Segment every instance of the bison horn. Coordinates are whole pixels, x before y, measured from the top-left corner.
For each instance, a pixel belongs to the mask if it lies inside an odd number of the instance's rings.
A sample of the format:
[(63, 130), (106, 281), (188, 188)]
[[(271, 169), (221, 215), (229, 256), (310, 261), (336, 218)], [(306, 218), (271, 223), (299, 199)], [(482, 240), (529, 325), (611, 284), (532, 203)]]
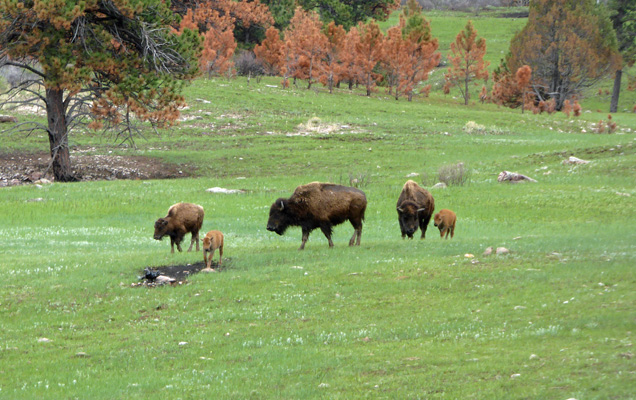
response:
[(280, 203), (280, 210), (282, 211), (284, 208), (284, 203), (282, 200)]
[(418, 213), (426, 210), (426, 208), (419, 208), (421, 209), (417, 209), (417, 211)]
[(402, 207), (397, 207), (397, 211), (399, 212), (403, 212), (404, 211)]

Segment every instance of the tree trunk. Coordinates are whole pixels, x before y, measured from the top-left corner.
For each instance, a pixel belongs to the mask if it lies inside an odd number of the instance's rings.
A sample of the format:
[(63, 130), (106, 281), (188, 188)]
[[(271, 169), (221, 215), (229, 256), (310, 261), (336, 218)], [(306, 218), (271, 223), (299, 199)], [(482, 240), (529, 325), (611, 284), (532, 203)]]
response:
[(468, 92), (469, 86), (469, 80), (467, 77), (465, 80), (465, 90), (464, 95), (465, 105), (468, 105), (469, 103), (469, 90)]
[(63, 90), (58, 88), (52, 89), (47, 87), (46, 92), (48, 128), (48, 133), (50, 145), (51, 165), (55, 180), (59, 182), (78, 181), (72, 174), (70, 164), (70, 157), (68, 144), (67, 127), (63, 97)]
[(610, 109), (610, 113), (616, 113), (617, 111), (620, 92), (621, 83), (622, 75), (622, 69), (616, 70), (613, 89), (611, 100)]

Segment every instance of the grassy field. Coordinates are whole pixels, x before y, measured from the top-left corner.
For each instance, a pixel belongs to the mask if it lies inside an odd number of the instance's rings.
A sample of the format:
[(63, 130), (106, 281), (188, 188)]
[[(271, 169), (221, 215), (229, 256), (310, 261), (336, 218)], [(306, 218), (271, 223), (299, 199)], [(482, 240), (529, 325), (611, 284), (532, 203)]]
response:
[[(369, 99), (358, 92), (291, 89), (277, 88), (278, 79), (253, 80), (198, 80), (186, 90), (189, 105), (179, 126), (136, 141), (138, 150), (115, 146), (109, 139), (84, 132), (71, 137), (71, 146), (91, 152), (154, 157), (189, 168), (196, 178), (154, 181), (109, 181), (0, 188), (0, 271), (5, 278), (0, 285), (0, 399), (193, 399), (206, 397), (227, 399), (376, 398), (583, 399), (634, 398), (634, 333), (636, 329), (636, 215), (636, 114), (619, 113), (614, 116), (619, 128), (614, 134), (593, 134), (592, 124), (607, 117), (588, 105), (580, 118), (526, 114), (486, 104), (463, 107), (458, 100), (435, 92), (410, 103), (389, 98), (381, 90)], [(305, 250), (299, 253), (301, 230), (292, 228), (282, 238), (265, 230), (269, 207), (276, 198), (290, 196), (296, 186), (316, 180), (348, 184), (356, 177), (369, 200), (361, 247), (347, 247), (353, 228), (347, 223), (335, 228), (333, 250), (318, 230), (311, 235)], [(216, 274), (196, 274), (179, 287), (132, 287), (145, 267), (201, 262), (201, 252), (170, 254), (169, 243), (152, 240), (153, 222), (179, 200), (201, 204), (207, 213), (202, 230), (220, 229), (226, 235), (225, 268)], [(428, 189), (439, 180), (439, 170), (463, 162), (468, 182), (443, 189), (431, 189), (437, 209), (450, 208), (459, 215), (454, 240), (442, 240), (431, 223), (425, 240), (401, 240), (395, 207), (396, 200), (408, 174)], [(2, 151), (46, 150), (47, 137), (3, 135)], [(513, 185), (497, 183), (497, 175), (505, 169), (533, 177), (539, 182)], [(510, 255), (485, 257), (481, 255), (488, 246), (509, 248)], [(212, 186), (245, 190), (240, 194), (213, 194), (205, 191)], [(569, 155), (591, 161), (585, 165), (563, 165)]]

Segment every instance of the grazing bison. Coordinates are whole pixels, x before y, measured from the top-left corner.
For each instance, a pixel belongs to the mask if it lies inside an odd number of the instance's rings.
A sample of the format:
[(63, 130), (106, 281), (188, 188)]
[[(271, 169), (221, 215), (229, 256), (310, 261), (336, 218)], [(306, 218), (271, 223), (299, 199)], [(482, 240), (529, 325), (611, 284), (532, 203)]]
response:
[(190, 203), (178, 203), (170, 207), (166, 217), (158, 219), (155, 223), (154, 239), (160, 240), (166, 235), (170, 237), (171, 241), (171, 252), (174, 253), (174, 245), (176, 244), (179, 252), (183, 251), (180, 244), (186, 233), (191, 232), (191, 243), (188, 252), (192, 250), (193, 245), (196, 241), (196, 251), (199, 251), (199, 231), (201, 228), (204, 216), (204, 211), (202, 207), (198, 205)]
[(314, 182), (304, 185), (298, 186), (290, 198), (278, 198), (271, 207), (267, 226), (267, 230), (283, 235), (289, 226), (300, 226), (302, 230), (302, 243), (299, 250), (304, 249), (310, 232), (319, 227), (328, 240), (329, 248), (334, 246), (331, 238), (333, 226), (349, 220), (354, 228), (354, 233), (350, 240), (349, 245), (360, 245), (361, 233), (367, 202), (364, 192), (358, 189), (329, 183)]
[(453, 211), (446, 209), (442, 209), (438, 213), (434, 215), (434, 226), (438, 227), (440, 231), (441, 238), (444, 238), (444, 234), (446, 234), (446, 239), (448, 239), (449, 232), (452, 240), (456, 222), (456, 215)]
[(397, 203), (398, 218), (402, 236), (403, 239), (407, 235), (411, 240), (418, 227), (421, 229), (421, 238), (424, 239), (428, 225), (434, 210), (434, 200), (431, 194), (426, 190), (422, 188), (414, 181), (408, 180), (403, 187)]
[[(215, 271), (211, 267), (212, 260), (215, 250), (219, 248), (219, 260), (218, 265), (220, 266), (222, 262), (223, 248), (224, 236), (220, 231), (216, 230), (210, 230), (205, 236), (202, 241), (203, 249), (203, 257), (206, 267), (203, 271)], [(207, 255), (208, 253), (210, 253), (208, 258)]]

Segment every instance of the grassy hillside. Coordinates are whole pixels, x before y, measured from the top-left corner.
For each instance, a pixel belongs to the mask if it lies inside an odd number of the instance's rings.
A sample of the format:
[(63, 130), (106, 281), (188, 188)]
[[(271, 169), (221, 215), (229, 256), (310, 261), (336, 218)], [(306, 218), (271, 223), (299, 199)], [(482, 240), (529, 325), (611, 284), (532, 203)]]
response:
[[(249, 84), (241, 80), (199, 80), (186, 91), (190, 106), (180, 126), (137, 141), (139, 151), (113, 147), (110, 141), (87, 133), (73, 136), (72, 145), (89, 152), (156, 157), (194, 170), (199, 178), (155, 181), (117, 181), (0, 188), (0, 233), (3, 238), (0, 301), (0, 398), (263, 398), (630, 398), (633, 394), (633, 339), (636, 332), (634, 178), (636, 171), (635, 114), (616, 114), (619, 130), (612, 135), (591, 133), (590, 125), (605, 115), (590, 112), (577, 119), (559, 115), (530, 115), (489, 105), (460, 106), (457, 100), (439, 95), (409, 103), (386, 98), (381, 92), (370, 98), (354, 93), (278, 89), (274, 79)], [(346, 246), (353, 229), (346, 223), (335, 228), (333, 250), (318, 230), (312, 234), (305, 250), (299, 253), (300, 230), (292, 229), (282, 238), (265, 230), (269, 207), (276, 197), (289, 196), (297, 185), (319, 179), (348, 184), (357, 177), (369, 200), (361, 247)], [(153, 222), (178, 200), (199, 203), (207, 210), (203, 230), (218, 229), (226, 233), (226, 268), (217, 274), (195, 274), (183, 286), (154, 288), (132, 287), (145, 267), (200, 262), (201, 253), (169, 254), (169, 243), (152, 240)], [(466, 184), (433, 191), (437, 210), (450, 207), (459, 215), (455, 239), (442, 241), (431, 223), (425, 240), (401, 240), (394, 205), (408, 174), (427, 188), (438, 181), (439, 168), (463, 162), (469, 178)], [(46, 137), (5, 136), (3, 144), (12, 149), (47, 148)], [(501, 170), (515, 171), (536, 178), (538, 183), (510, 185), (495, 182)], [(508, 256), (481, 256), (489, 245), (509, 248)], [(214, 186), (246, 191), (242, 194), (210, 194), (205, 189)], [(571, 155), (591, 161), (588, 165), (570, 166), (561, 163)]]

